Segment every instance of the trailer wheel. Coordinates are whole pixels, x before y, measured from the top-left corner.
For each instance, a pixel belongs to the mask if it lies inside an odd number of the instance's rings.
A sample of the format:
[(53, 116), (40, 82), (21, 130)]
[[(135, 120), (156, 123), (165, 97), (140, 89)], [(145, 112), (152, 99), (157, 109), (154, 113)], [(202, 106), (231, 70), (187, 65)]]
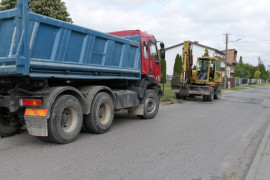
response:
[(19, 124), (19, 119), (18, 115), (14, 113), (10, 113), (10, 111), (6, 108), (0, 108), (0, 137), (9, 137), (14, 135), (20, 130), (21, 126), (20, 122)]
[(106, 133), (112, 125), (114, 117), (114, 110), (112, 100), (109, 94), (108, 94), (104, 92), (99, 92), (94, 98), (92, 102), (91, 111), (90, 109), (90, 114), (85, 117), (84, 120), (84, 128), (89, 132), (100, 134)]
[(83, 114), (81, 105), (77, 98), (73, 96), (69, 95), (63, 95), (59, 97), (58, 97), (54, 104), (52, 108), (51, 118), (48, 121), (48, 139), (53, 142), (61, 144), (66, 144), (71, 142), (75, 140), (80, 132), (83, 124)]
[(159, 105), (160, 101), (158, 96), (156, 92), (153, 90), (148, 90), (150, 89), (146, 90), (144, 100), (143, 98), (144, 111), (144, 115), (138, 115), (139, 118), (144, 119), (151, 119), (155, 117), (159, 109)]
[(219, 86), (216, 90), (214, 95), (214, 99), (220, 100), (221, 98), (221, 89)]

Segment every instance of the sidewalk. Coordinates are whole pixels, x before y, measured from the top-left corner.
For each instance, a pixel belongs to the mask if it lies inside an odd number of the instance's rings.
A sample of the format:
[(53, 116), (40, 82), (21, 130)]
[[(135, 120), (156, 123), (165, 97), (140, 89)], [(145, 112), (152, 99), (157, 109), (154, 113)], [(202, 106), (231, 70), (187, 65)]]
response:
[(269, 125), (264, 136), (259, 148), (253, 161), (251, 165), (248, 173), (245, 180), (270, 180), (270, 125)]

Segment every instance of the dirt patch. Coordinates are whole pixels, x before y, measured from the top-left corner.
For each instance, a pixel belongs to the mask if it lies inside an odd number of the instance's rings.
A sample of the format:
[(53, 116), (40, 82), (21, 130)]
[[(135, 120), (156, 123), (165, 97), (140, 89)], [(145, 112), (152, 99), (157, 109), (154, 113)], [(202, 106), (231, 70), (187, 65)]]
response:
[(160, 102), (160, 106), (165, 106), (178, 103), (182, 104), (186, 102), (185, 101), (181, 99), (168, 99), (164, 100), (161, 100)]

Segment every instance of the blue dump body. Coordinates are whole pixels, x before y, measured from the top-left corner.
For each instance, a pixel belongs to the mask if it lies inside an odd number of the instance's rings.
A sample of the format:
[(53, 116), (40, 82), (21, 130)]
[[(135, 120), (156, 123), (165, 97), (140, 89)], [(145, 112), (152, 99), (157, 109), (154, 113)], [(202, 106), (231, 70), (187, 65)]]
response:
[(11, 10), (0, 12), (0, 76), (29, 76), (32, 78), (50, 78), (75, 79), (141, 79), (141, 52), (140, 41), (141, 37), (139, 35), (130, 37), (121, 38), (71, 24), (67, 23), (40, 15), (34, 13), (29, 10), (27, 4), (28, 0), (19, 0), (16, 8)]

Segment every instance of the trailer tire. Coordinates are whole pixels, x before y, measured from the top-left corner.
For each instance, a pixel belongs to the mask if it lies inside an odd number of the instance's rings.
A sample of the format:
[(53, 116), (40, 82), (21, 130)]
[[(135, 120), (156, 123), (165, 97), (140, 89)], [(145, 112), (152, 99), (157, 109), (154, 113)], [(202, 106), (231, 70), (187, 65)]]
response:
[(215, 92), (214, 97), (214, 99), (219, 100), (221, 99), (221, 89), (222, 88), (218, 87)]
[(89, 115), (85, 116), (84, 121), (84, 127), (88, 132), (100, 134), (106, 133), (110, 128), (113, 122), (114, 116), (114, 110), (112, 100), (109, 94), (104, 92), (100, 92), (94, 97)]
[(48, 140), (48, 139), (53, 142), (61, 144), (66, 144), (71, 142), (75, 140), (80, 132), (83, 124), (83, 114), (81, 105), (78, 99), (71, 95), (62, 95), (57, 98), (53, 105), (50, 119), (48, 119), (48, 138), (44, 138), (44, 141)]
[(11, 114), (7, 108), (0, 108), (0, 137), (4, 138), (5, 137), (9, 137), (15, 135), (21, 128), (21, 124), (19, 123), (17, 118), (18, 118), (16, 114)]
[(148, 90), (150, 89), (146, 90), (145, 95), (143, 100), (144, 114), (145, 115), (138, 115), (139, 118), (144, 119), (151, 119), (155, 117), (159, 109), (159, 106), (160, 100), (157, 93), (153, 90)]

